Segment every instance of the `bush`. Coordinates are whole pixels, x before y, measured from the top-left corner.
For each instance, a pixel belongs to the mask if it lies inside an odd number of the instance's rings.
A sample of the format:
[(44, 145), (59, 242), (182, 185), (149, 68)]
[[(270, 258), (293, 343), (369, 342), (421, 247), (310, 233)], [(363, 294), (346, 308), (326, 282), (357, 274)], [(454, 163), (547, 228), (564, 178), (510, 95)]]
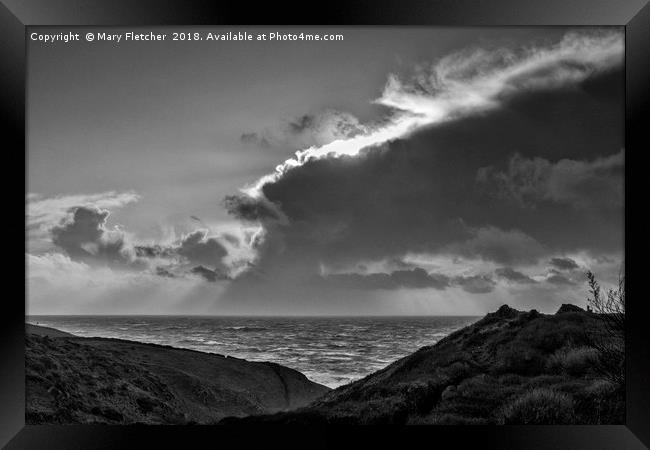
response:
[(494, 371), (499, 374), (513, 373), (514, 374), (530, 376), (541, 373), (545, 370), (546, 358), (540, 352), (532, 348), (519, 346), (513, 344), (500, 350), (497, 356), (499, 361), (495, 366)]
[(605, 379), (599, 379), (595, 381), (585, 389), (586, 393), (595, 397), (600, 398), (604, 397), (609, 395), (617, 389), (617, 386), (610, 381)]
[(444, 375), (449, 383), (456, 383), (472, 375), (472, 371), (470, 366), (467, 362), (461, 361), (456, 361), (441, 370)]
[(619, 424), (624, 423), (625, 411), (625, 400), (624, 393), (617, 384), (609, 380), (603, 379), (596, 379), (588, 386), (574, 395), (576, 413), (580, 418), (580, 423), (591, 424)]
[(600, 355), (599, 362), (597, 369), (602, 376), (619, 386), (620, 390), (624, 388), (625, 369), (624, 364), (625, 301), (625, 278), (623, 274), (619, 275), (618, 286), (614, 289), (610, 289), (604, 296), (594, 274), (590, 270), (587, 275), (590, 292), (590, 296), (587, 300), (590, 311), (594, 312), (600, 320), (600, 332), (591, 336), (592, 345), (597, 349)]
[(575, 422), (575, 417), (573, 401), (569, 395), (554, 391), (550, 389), (538, 388), (528, 392), (518, 397), (513, 401), (507, 404), (502, 411), (502, 421), (506, 424), (569, 424)]
[(596, 348), (584, 346), (579, 347), (564, 347), (558, 350), (549, 357), (547, 361), (547, 369), (553, 373), (565, 373), (574, 376), (584, 375), (590, 371), (597, 367), (599, 354)]
[(486, 419), (478, 417), (469, 417), (460, 415), (452, 414), (442, 414), (440, 415), (436, 415), (430, 418), (429, 419), (430, 423), (437, 425), (485, 425), (489, 423)]
[(498, 381), (500, 384), (509, 385), (519, 385), (523, 383), (526, 379), (526, 378), (520, 375), (514, 374), (506, 374), (499, 377)]

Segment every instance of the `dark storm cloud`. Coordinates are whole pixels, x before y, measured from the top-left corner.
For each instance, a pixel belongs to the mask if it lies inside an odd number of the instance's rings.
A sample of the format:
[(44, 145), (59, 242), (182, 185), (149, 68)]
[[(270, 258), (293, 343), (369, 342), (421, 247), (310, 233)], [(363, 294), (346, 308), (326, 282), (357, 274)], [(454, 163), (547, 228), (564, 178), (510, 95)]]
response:
[(155, 270), (156, 275), (163, 277), (171, 278), (175, 278), (178, 276), (174, 274), (174, 273), (167, 269), (163, 267), (158, 266)]
[[(197, 230), (185, 236), (173, 245), (146, 244), (136, 244), (126, 241), (124, 232), (116, 228), (110, 229), (105, 225), (110, 214), (108, 210), (90, 206), (71, 208), (69, 217), (50, 230), (52, 243), (67, 253), (71, 259), (91, 264), (131, 270), (150, 270), (158, 276), (173, 278), (187, 275), (187, 265), (203, 267), (194, 272), (211, 281), (224, 278), (228, 272), (224, 259), (229, 253), (217, 237), (209, 237), (206, 230)], [(156, 263), (164, 265), (152, 267)], [(212, 275), (204, 270), (213, 271)]]
[(142, 270), (150, 267), (147, 260), (164, 260), (166, 265), (153, 268), (154, 273), (162, 277), (176, 277), (183, 276), (189, 263), (195, 267), (191, 272), (211, 281), (226, 279), (227, 268), (223, 260), (228, 254), (227, 250), (216, 237), (208, 237), (206, 230), (197, 230), (185, 236), (177, 243), (170, 246), (156, 245), (134, 245), (125, 242), (124, 234), (117, 229), (111, 230), (106, 228), (106, 221), (109, 216), (109, 211), (92, 207), (78, 207), (73, 209), (71, 218), (65, 220), (59, 225), (51, 229), (52, 243), (64, 250), (73, 259), (93, 264)]
[[(523, 161), (539, 158), (549, 161), (571, 160), (591, 174), (595, 167), (616, 166), (618, 159), (607, 157), (620, 151), (622, 136), (620, 72), (601, 76), (597, 83), (587, 82), (575, 87), (522, 96), (511, 100), (502, 108), (489, 113), (439, 125), (377, 147), (368, 148), (357, 156), (311, 160), (286, 172), (282, 177), (263, 186), (263, 201), (244, 196), (227, 198), (228, 209), (236, 217), (252, 220), (276, 217), (276, 212), (264, 206), (266, 199), (287, 215), (287, 225), (267, 228), (269, 242), (263, 245), (260, 266), (282, 261), (294, 264), (311, 264), (319, 260), (328, 264), (394, 257), (409, 252), (450, 252), (509, 265), (533, 263), (551, 252), (590, 248), (596, 253), (620, 249), (622, 241), (622, 214), (601, 214), (596, 211), (577, 208), (566, 202), (541, 201), (531, 208), (491, 194), (476, 175), (482, 167), (507, 167), (516, 153)], [(617, 197), (615, 184), (609, 184), (613, 190), (605, 198)]]
[(223, 264), (223, 259), (228, 253), (225, 247), (214, 237), (207, 237), (207, 231), (198, 230), (184, 237), (176, 248), (176, 253), (181, 256), (186, 258), (191, 263), (205, 265), (211, 267), (221, 267)]
[[(168, 246), (164, 246), (156, 244), (152, 245), (135, 245), (134, 249), (136, 256), (144, 258), (164, 258), (168, 259), (178, 257), (184, 258), (189, 262), (195, 264), (200, 264), (215, 267), (221, 267), (223, 264), (223, 258), (228, 255), (228, 251), (217, 237), (209, 237), (206, 230), (196, 230), (183, 237), (176, 244)], [(224, 237), (225, 240), (232, 241), (233, 236), (229, 237)]]
[(169, 258), (174, 256), (175, 252), (172, 248), (155, 244), (153, 245), (134, 245), (134, 251), (136, 256), (144, 258)]
[(517, 271), (510, 267), (503, 267), (495, 269), (495, 273), (497, 276), (510, 282), (522, 284), (532, 284), (537, 283), (534, 279), (522, 273)]
[(135, 255), (141, 258), (160, 259), (165, 261), (166, 267), (157, 266), (155, 271), (157, 275), (165, 277), (180, 277), (186, 273), (188, 264), (196, 266), (190, 272), (201, 276), (209, 281), (214, 281), (218, 279), (225, 279), (228, 268), (223, 260), (228, 254), (228, 249), (220, 242), (221, 238), (232, 243), (239, 243), (235, 236), (209, 237), (206, 230), (196, 230), (184, 236), (174, 244), (165, 246), (159, 245), (140, 245), (134, 246)]
[(214, 282), (221, 280), (227, 280), (230, 278), (223, 273), (217, 270), (212, 270), (206, 267), (200, 265), (200, 266), (193, 267), (190, 271), (190, 273), (197, 275), (204, 279), (205, 281)]
[[(429, 255), (434, 268), (447, 258), (465, 265), (462, 276), (452, 276), (448, 283), (473, 295), (492, 293), (498, 284), (475, 259), (520, 271), (556, 255), (585, 250), (594, 255), (619, 251), (622, 245), (622, 202), (616, 201), (619, 183), (623, 132), (623, 76), (620, 63), (622, 44), (620, 33), (614, 50), (589, 54), (567, 41), (569, 58), (560, 45), (538, 54), (528, 49), (513, 58), (479, 52), (446, 59), (419, 88), (391, 77), (378, 103), (393, 109), (391, 120), (356, 138), (322, 146), (304, 148), (243, 192), (250, 194), (249, 202), (267, 201), (287, 217), (284, 223), (265, 221), (255, 267), (277, 286), (277, 298), (298, 301), (282, 289), (315, 277), (324, 268), (354, 267), (366, 261), (387, 261), (410, 254), (426, 260)], [(255, 286), (245, 275), (230, 285), (226, 297), (241, 300), (274, 295), (261, 284)], [(518, 192), (520, 177), (524, 186), (535, 185), (535, 195), (523, 195), (525, 202), (499, 192)], [(369, 290), (390, 284), (389, 274), (371, 274)], [(584, 193), (593, 182), (608, 205), (604, 207)], [(601, 58), (619, 62), (567, 66), (563, 61), (587, 62)], [(339, 281), (358, 286), (363, 281), (355, 274), (343, 274)], [(307, 295), (323, 300), (330, 289), (321, 285)], [(604, 171), (612, 182), (598, 184), (596, 174)], [(561, 282), (556, 273), (547, 273), (551, 284)], [(541, 290), (547, 283), (530, 284), (526, 289)], [(501, 189), (502, 178), (516, 189)], [(516, 275), (502, 272), (499, 278)], [(541, 183), (534, 177), (541, 171)], [(567, 288), (556, 284), (555, 291)]]
[(557, 258), (552, 258), (549, 262), (550, 264), (558, 269), (563, 270), (571, 270), (578, 269), (579, 265), (571, 258), (561, 258), (555, 257)]
[(113, 265), (128, 265), (134, 263), (125, 246), (123, 234), (117, 230), (107, 230), (106, 221), (110, 214), (108, 210), (90, 207), (79, 207), (71, 209), (72, 217), (68, 219), (64, 219), (60, 225), (53, 227), (50, 231), (53, 243), (65, 251), (72, 259), (90, 263), (95, 263)]
[(454, 284), (459, 286), (466, 292), (474, 294), (483, 294), (492, 292), (496, 286), (496, 282), (488, 275), (475, 275), (471, 276), (458, 276), (453, 279)]
[(491, 166), (479, 169), (477, 176), (478, 180), (485, 183), (497, 195), (511, 199), (523, 205), (534, 207), (541, 201), (563, 203), (582, 209), (596, 209), (606, 211), (621, 207), (623, 202), (623, 183), (624, 161), (623, 150), (609, 155), (589, 160), (562, 159), (554, 163), (542, 157), (526, 158), (516, 154), (509, 160), (506, 171), (499, 171)]
[(547, 275), (546, 281), (552, 284), (557, 285), (562, 285), (566, 286), (579, 284), (575, 280), (555, 270), (551, 270), (548, 277)]
[(229, 214), (238, 219), (246, 221), (278, 221), (282, 218), (277, 208), (264, 199), (257, 199), (244, 195), (230, 195), (225, 197), (224, 202), (224, 206)]
[(546, 251), (542, 245), (533, 238), (518, 230), (512, 230), (506, 231), (492, 226), (471, 230), (473, 237), (462, 243), (454, 244), (449, 247), (453, 252), (469, 258), (478, 258), (503, 264), (515, 264), (519, 263), (530, 264), (535, 263)]
[(389, 290), (403, 288), (431, 288), (443, 290), (450, 286), (450, 278), (441, 274), (434, 274), (427, 273), (422, 267), (409, 270), (400, 270), (389, 273), (380, 273), (362, 274), (352, 273), (332, 274), (327, 276), (321, 277), (320, 282), (328, 284), (329, 286), (353, 289), (384, 289)]
[(392, 257), (394, 258), (389, 258), (387, 262), (390, 266), (395, 267), (401, 270), (402, 269), (415, 269), (416, 267), (413, 263), (407, 262), (402, 259), (397, 257)]

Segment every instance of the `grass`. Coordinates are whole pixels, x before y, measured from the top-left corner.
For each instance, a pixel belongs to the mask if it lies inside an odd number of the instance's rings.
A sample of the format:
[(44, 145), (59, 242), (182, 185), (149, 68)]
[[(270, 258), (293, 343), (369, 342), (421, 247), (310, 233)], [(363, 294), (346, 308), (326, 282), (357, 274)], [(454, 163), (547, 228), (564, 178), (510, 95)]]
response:
[(575, 347), (569, 346), (565, 346), (555, 352), (547, 359), (546, 366), (548, 372), (553, 373), (565, 373), (570, 375), (577, 376), (592, 373), (599, 360), (599, 353), (596, 348), (585, 346)]
[(570, 395), (547, 388), (537, 388), (523, 394), (506, 404), (501, 413), (503, 424), (568, 424), (575, 423), (576, 416), (574, 406), (574, 401)]
[(300, 411), (261, 418), (250, 418), (250, 422), (307, 423), (318, 419), (324, 423), (418, 424), (623, 424), (625, 406), (623, 393), (616, 384), (603, 377), (598, 368), (602, 355), (590, 342), (603, 331), (597, 315), (579, 309), (566, 311), (553, 315), (516, 311), (503, 306), (496, 312), (428, 347), (424, 347), (413, 354), (362, 380), (329, 393), (315, 404)]

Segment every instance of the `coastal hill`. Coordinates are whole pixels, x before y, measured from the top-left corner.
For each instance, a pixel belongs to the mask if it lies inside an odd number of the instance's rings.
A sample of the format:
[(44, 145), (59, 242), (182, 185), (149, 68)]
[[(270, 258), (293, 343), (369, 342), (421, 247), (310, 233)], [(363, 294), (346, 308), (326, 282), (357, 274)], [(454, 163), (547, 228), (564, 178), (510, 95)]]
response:
[(425, 347), (362, 379), (331, 391), (307, 407), (284, 413), (221, 420), (222, 424), (278, 423), (283, 424), (566, 424), (624, 423), (624, 398), (622, 389), (597, 372), (599, 353), (590, 343), (603, 330), (598, 316), (573, 305), (563, 305), (554, 316), (542, 314), (534, 310), (527, 312), (517, 311), (505, 305), (475, 323), (451, 334), (434, 345)]
[(304, 406), (327, 392), (329, 388), (310, 381), (300, 372), (274, 363), (252, 362), (241, 359), (177, 348), (115, 339), (76, 337), (54, 329), (26, 324), (26, 423), (31, 424), (54, 423), (169, 424), (215, 423), (223, 417), (270, 413)]
[(26, 334), (33, 334), (41, 336), (56, 337), (74, 337), (74, 335), (66, 332), (61, 331), (57, 329), (43, 326), (26, 323), (25, 326)]

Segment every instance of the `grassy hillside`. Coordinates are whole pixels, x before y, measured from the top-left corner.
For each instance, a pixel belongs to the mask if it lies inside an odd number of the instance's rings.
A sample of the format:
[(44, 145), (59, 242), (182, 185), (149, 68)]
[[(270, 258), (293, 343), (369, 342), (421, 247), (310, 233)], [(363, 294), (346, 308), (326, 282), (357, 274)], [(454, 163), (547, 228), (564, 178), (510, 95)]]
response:
[(267, 413), (304, 406), (330, 389), (312, 382), (299, 372), (276, 364), (249, 362), (241, 359), (163, 346), (112, 339), (68, 337), (43, 333), (37, 328), (33, 328), (26, 338), (26, 420), (29, 424), (52, 423), (101, 423), (122, 424), (139, 423), (162, 424), (214, 423), (225, 416), (238, 416)]
[(47, 327), (26, 323), (25, 328), (26, 334), (33, 334), (41, 336), (56, 337), (75, 337), (72, 334), (58, 330), (54, 328)]
[(624, 399), (622, 388), (601, 377), (596, 369), (600, 355), (590, 342), (602, 332), (598, 316), (565, 304), (555, 315), (544, 315), (536, 311), (522, 312), (504, 306), (475, 323), (454, 333), (432, 346), (424, 347), (414, 353), (363, 379), (332, 391), (307, 407), (292, 412), (239, 419), (225, 419), (221, 423), (291, 423), (306, 424), (321, 423), (340, 424), (555, 424), (619, 424), (624, 422)]

